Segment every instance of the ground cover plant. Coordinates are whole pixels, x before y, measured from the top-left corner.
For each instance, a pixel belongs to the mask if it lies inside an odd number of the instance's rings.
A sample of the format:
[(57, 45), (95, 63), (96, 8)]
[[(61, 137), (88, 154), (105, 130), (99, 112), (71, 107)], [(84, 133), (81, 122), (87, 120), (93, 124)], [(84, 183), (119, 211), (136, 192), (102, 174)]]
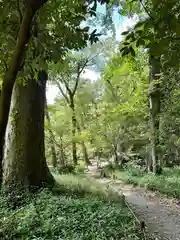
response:
[(55, 239), (80, 239), (84, 240), (101, 239), (128, 239), (142, 239), (143, 236), (138, 223), (135, 220), (132, 214), (125, 205), (121, 198), (116, 196), (116, 198), (112, 196), (112, 192), (104, 186), (96, 184), (94, 180), (77, 177), (73, 175), (55, 176), (61, 185), (57, 185), (53, 191), (45, 189), (28, 198), (26, 203), (16, 209), (12, 209), (7, 206), (7, 202), (3, 195), (0, 196), (0, 239), (30, 239), (46, 240)]

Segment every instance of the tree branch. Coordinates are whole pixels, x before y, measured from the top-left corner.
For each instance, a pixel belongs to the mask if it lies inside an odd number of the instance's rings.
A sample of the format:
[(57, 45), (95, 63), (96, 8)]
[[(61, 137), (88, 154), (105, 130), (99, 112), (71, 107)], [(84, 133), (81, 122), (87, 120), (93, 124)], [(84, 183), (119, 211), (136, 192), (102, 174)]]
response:
[(2, 60), (4, 64), (5, 73), (6, 72), (8, 71), (8, 66), (5, 60)]
[(64, 83), (68, 93), (69, 93), (69, 96), (72, 96), (72, 90), (70, 89), (68, 84), (66, 80), (64, 78), (63, 83)]
[(19, 14), (19, 18), (20, 24), (21, 24), (23, 17), (20, 7), (20, 3), (19, 0), (17, 0), (17, 9)]
[(57, 81), (55, 81), (57, 85), (58, 88), (63, 96), (66, 100), (69, 105), (70, 102), (68, 96), (65, 94), (59, 82)]
[(154, 21), (155, 21), (154, 17), (151, 15), (146, 7), (143, 2), (143, 0), (140, 0), (140, 2), (145, 11), (150, 18), (151, 19)]
[(77, 68), (77, 73), (76, 82), (74, 88), (72, 92), (72, 96), (74, 96), (76, 92), (78, 85), (80, 77), (81, 74), (87, 65), (89, 61), (89, 60), (87, 57), (83, 64), (82, 67), (80, 62), (79, 61)]

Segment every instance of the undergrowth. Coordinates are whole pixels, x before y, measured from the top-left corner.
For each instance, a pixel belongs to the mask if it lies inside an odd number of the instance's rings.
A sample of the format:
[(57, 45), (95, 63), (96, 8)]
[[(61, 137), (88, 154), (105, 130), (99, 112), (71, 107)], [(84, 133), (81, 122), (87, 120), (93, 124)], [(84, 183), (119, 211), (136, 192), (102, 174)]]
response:
[(78, 177), (73, 175), (65, 175), (61, 176), (56, 176), (58, 183), (53, 191), (43, 190), (31, 196), (31, 200), (21, 207), (15, 210), (8, 208), (5, 198), (0, 194), (0, 239), (4, 239), (47, 240), (55, 239), (72, 240), (81, 240), (106, 239), (111, 240), (115, 239), (134, 240), (143, 239), (141, 232), (132, 215), (126, 207), (120, 197), (119, 200), (113, 196), (110, 190), (90, 179), (86, 179), (82, 177)]
[(54, 176), (56, 180), (57, 184), (54, 188), (53, 191), (65, 194), (69, 196), (78, 197), (90, 196), (97, 197), (101, 199), (107, 199), (115, 201), (115, 200), (119, 201), (119, 197), (114, 191), (109, 188), (108, 188), (95, 180), (91, 178), (85, 177), (82, 175), (65, 174), (63, 175), (54, 175)]
[(130, 184), (137, 185), (153, 191), (157, 191), (168, 196), (176, 198), (180, 198), (180, 168), (164, 168), (163, 171), (162, 175), (157, 175), (157, 176), (152, 173), (147, 173), (142, 170), (139, 168), (131, 168), (133, 167), (119, 171), (121, 170), (116, 170), (112, 173), (113, 172), (106, 173), (111, 177), (113, 177), (117, 179), (123, 180), (123, 182)]
[(49, 166), (50, 169), (52, 173), (57, 174), (75, 174), (84, 173), (84, 172), (87, 167), (84, 161), (82, 160), (78, 160), (78, 164), (75, 166), (72, 165), (72, 163), (68, 163), (68, 164), (61, 166), (63, 165), (58, 166), (55, 168), (54, 168), (51, 166)]

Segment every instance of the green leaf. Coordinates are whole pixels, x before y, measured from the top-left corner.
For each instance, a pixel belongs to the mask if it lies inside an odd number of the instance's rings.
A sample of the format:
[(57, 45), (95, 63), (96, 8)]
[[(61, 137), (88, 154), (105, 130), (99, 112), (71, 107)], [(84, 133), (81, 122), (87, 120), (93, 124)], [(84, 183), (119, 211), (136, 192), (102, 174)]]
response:
[(142, 30), (137, 30), (135, 33), (137, 33), (135, 34), (140, 36), (144, 31)]
[(135, 29), (138, 29), (143, 27), (145, 23), (144, 21), (142, 21), (138, 22), (135, 26)]
[(126, 46), (130, 44), (129, 42), (123, 42), (123, 45), (127, 45)]
[(120, 34), (122, 35), (126, 35), (130, 32), (129, 31), (125, 31)]
[(125, 40), (127, 41), (128, 40), (134, 41), (135, 40), (134, 33), (135, 32), (131, 32), (130, 34), (126, 36)]
[(127, 47), (122, 51), (122, 57), (123, 57), (129, 54), (130, 53), (130, 49), (131, 48)]
[(120, 51), (121, 52), (127, 49), (127, 46), (125, 46), (121, 48)]
[(141, 39), (138, 39), (136, 43), (136, 47), (143, 46), (145, 46), (145, 41), (144, 40), (140, 38)]
[(130, 47), (130, 53), (134, 58), (135, 56), (135, 52), (134, 48)]

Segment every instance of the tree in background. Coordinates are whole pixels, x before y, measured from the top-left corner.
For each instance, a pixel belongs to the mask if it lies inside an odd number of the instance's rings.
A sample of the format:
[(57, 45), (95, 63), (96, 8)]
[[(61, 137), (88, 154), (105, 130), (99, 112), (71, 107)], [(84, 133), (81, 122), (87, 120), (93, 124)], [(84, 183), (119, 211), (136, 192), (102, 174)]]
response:
[[(81, 130), (81, 127), (77, 120), (76, 114), (75, 103), (75, 96), (79, 86), (82, 74), (88, 66), (92, 65), (92, 62), (95, 57), (88, 56), (88, 57), (82, 54), (78, 54), (80, 55), (71, 56), (68, 58), (62, 63), (60, 63), (60, 67), (58, 67), (58, 71), (53, 79), (57, 86), (60, 92), (64, 98), (66, 100), (67, 104), (71, 110), (71, 115), (72, 127), (71, 125), (72, 133), (72, 156), (74, 164), (75, 165), (77, 165), (78, 158), (77, 155), (77, 150), (75, 136), (76, 138), (76, 129), (80, 134)], [(86, 147), (83, 141), (82, 142), (82, 146), (86, 163), (88, 163), (88, 159)], [(56, 68), (57, 70), (57, 65)]]
[(55, 138), (54, 134), (52, 130), (51, 121), (50, 115), (48, 109), (47, 98), (45, 101), (45, 114), (48, 124), (47, 128), (49, 132), (49, 136), (50, 140), (49, 143), (51, 147), (52, 163), (52, 165), (55, 169), (57, 166), (57, 158), (55, 144), (54, 142)]
[[(2, 163), (4, 139), (5, 132), (8, 119), (12, 91), (16, 78), (17, 77), (26, 86), (25, 81), (34, 79), (34, 81), (39, 79), (39, 75), (43, 72), (47, 74), (47, 66), (50, 61), (56, 61), (64, 56), (68, 50), (74, 48), (78, 49), (86, 45), (89, 38), (88, 33), (88, 28), (80, 28), (80, 24), (89, 10), (88, 5), (84, 5), (84, 1), (76, 3), (72, 6), (72, 12), (69, 8), (68, 4), (61, 1), (54, 2), (50, 2), (34, 17), (36, 13), (46, 1), (42, 1), (34, 3), (31, 1), (25, 5), (17, 4), (17, 15), (21, 17), (23, 10), (25, 10), (24, 15), (20, 20), (19, 27), (16, 23), (17, 31), (11, 31), (8, 37), (14, 40), (17, 44), (9, 66), (7, 64), (8, 60), (11, 59), (11, 49), (6, 48), (8, 57), (5, 61), (5, 66), (7, 66), (7, 71), (4, 79), (2, 83), (1, 98), (0, 123), (0, 136), (1, 158)], [(6, 171), (13, 172), (13, 179), (19, 179), (18, 174), (14, 167), (16, 165), (17, 157), (11, 159), (6, 155), (4, 163), (4, 178), (3, 182), (10, 184), (9, 177)], [(16, 107), (24, 109), (23, 104), (18, 103), (23, 97), (18, 99), (17, 95), (24, 95), (24, 89), (17, 84), (14, 91), (14, 102), (11, 109), (16, 108), (15, 104), (20, 105)], [(17, 132), (16, 128), (20, 129), (22, 122), (15, 118), (14, 128), (11, 128), (12, 132)], [(39, 95), (37, 106), (43, 103), (41, 109), (45, 106), (42, 100), (44, 91), (39, 91), (39, 94), (42, 94), (42, 99)], [(27, 147), (21, 145), (20, 152), (25, 151), (20, 155), (28, 155), (31, 151), (27, 152)], [(44, 161), (44, 167), (45, 165), (45, 159), (42, 155), (41, 150), (44, 148), (42, 143), (42, 148), (39, 148), (39, 161)], [(7, 46), (6, 39), (2, 37), (2, 47)], [(31, 185), (32, 181), (26, 182), (22, 175), (22, 183)], [(14, 11), (12, 11), (8, 20), (14, 20), (13, 17)], [(17, 134), (14, 134), (14, 142), (19, 141)], [(12, 144), (8, 143), (6, 147), (6, 153), (10, 151), (9, 146)], [(44, 120), (39, 117), (39, 125), (43, 125)], [(8, 9), (4, 7), (4, 3), (2, 3), (2, 11), (6, 11)], [(34, 175), (31, 172), (32, 168), (29, 168), (29, 175)], [(92, 35), (91, 40), (96, 37), (96, 33)], [(62, 35), (62, 28), (67, 33)], [(25, 47), (29, 40), (29, 48)], [(36, 88), (35, 84), (30, 87), (34, 87), (35, 92)], [(41, 186), (40, 182), (37, 181), (37, 185)], [(41, 173), (42, 180), (44, 183), (44, 178)], [(12, 8), (14, 3), (9, 3)], [(73, 35), (72, 41), (68, 41)], [(33, 153), (32, 156), (27, 158), (34, 158)], [(2, 24), (7, 23), (4, 20)], [(44, 116), (44, 110), (41, 114)], [(41, 133), (39, 136), (44, 137)], [(26, 172), (22, 169), (23, 174)], [(67, 18), (67, 22), (63, 20)], [(12, 124), (10, 120), (8, 124)], [(34, 122), (34, 126), (38, 123)], [(30, 123), (26, 125), (30, 127)], [(24, 166), (26, 166), (26, 162), (24, 162)], [(9, 164), (10, 161), (14, 164)], [(38, 154), (36, 151), (36, 158)], [(47, 79), (45, 79), (44, 85)], [(60, 13), (62, 18), (60, 18)], [(26, 85), (30, 88), (28, 84)]]

